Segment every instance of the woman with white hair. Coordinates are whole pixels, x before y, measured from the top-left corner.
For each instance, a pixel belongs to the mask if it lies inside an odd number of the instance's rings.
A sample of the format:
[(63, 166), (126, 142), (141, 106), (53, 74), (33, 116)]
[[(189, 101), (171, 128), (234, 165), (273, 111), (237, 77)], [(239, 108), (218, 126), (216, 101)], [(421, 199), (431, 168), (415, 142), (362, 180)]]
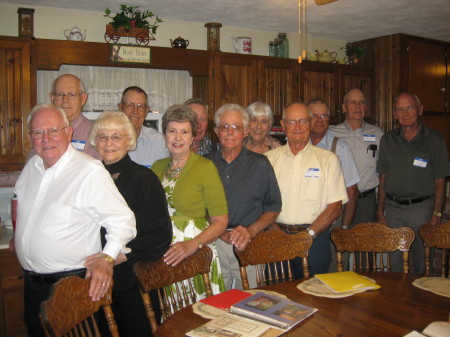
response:
[(258, 102), (254, 102), (245, 109), (249, 115), (250, 122), (249, 123), (249, 134), (244, 140), (243, 144), (247, 149), (257, 153), (263, 153), (280, 146), (281, 144), (278, 140), (270, 136), (269, 133), (273, 125), (274, 121), (273, 113), (270, 107), (266, 103)]
[[(133, 272), (133, 266), (136, 261), (146, 260), (155, 261), (162, 257), (169, 247), (172, 237), (172, 228), (167, 208), (165, 193), (157, 176), (149, 169), (132, 161), (127, 152), (136, 148), (136, 132), (128, 117), (122, 112), (104, 112), (93, 125), (90, 131), (89, 140), (90, 144), (94, 146), (100, 155), (103, 163), (113, 179), (116, 186), (135, 215), (137, 234), (135, 238), (126, 245), (131, 249), (130, 253), (119, 255), (114, 265), (113, 308), (120, 335), (132, 337), (139, 336), (151, 336), (151, 330), (141, 296), (138, 282)], [(151, 294), (155, 309), (157, 309), (157, 296)]]

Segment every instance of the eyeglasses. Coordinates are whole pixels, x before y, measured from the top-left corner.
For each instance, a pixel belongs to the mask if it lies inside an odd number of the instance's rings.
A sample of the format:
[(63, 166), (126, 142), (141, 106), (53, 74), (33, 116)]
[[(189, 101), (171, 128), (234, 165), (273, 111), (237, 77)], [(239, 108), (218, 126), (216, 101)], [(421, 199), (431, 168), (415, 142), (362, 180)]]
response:
[(57, 128), (59, 127), (55, 127), (53, 128), (52, 128), (44, 130), (33, 130), (29, 132), (30, 136), (33, 140), (41, 140), (44, 136), (44, 134), (46, 134), (51, 138), (56, 138), (61, 135), (62, 131), (63, 130), (67, 128), (68, 127), (63, 127)]
[(331, 117), (327, 114), (323, 114), (319, 115), (313, 114), (312, 119), (317, 120), (320, 118), (322, 120), (327, 120)]
[(309, 118), (306, 118), (302, 119), (297, 119), (299, 120), (293, 119), (288, 119), (284, 120), (285, 124), (290, 127), (293, 127), (297, 125), (298, 124), (302, 125), (306, 125), (310, 123), (310, 119)]
[(223, 133), (228, 132), (229, 129), (232, 133), (236, 132), (238, 133), (243, 132), (243, 127), (239, 125), (233, 124), (228, 124), (224, 123), (226, 124), (220, 124), (219, 127), (219, 132), (223, 132)]
[(66, 96), (69, 101), (73, 101), (76, 100), (79, 95), (82, 95), (82, 93), (78, 93), (70, 92), (68, 93), (58, 92), (52, 94), (55, 100), (58, 101), (62, 101)]
[(136, 103), (130, 102), (126, 102), (128, 103), (122, 103), (124, 110), (129, 111), (136, 109), (139, 112), (147, 112), (148, 107), (147, 104)]
[(418, 107), (418, 105), (414, 106), (401, 107), (397, 107), (395, 108), (395, 112), (400, 113), (404, 113), (405, 111), (408, 112), (408, 113), (413, 111), (417, 109)]
[(99, 143), (107, 143), (110, 138), (112, 142), (117, 143), (121, 141), (126, 135), (123, 135), (119, 133), (114, 133), (110, 136), (105, 134), (99, 134), (96, 136), (98, 144)]
[(351, 101), (349, 101), (348, 104), (353, 105), (364, 105), (367, 103), (363, 100), (358, 100), (360, 101), (353, 100)]

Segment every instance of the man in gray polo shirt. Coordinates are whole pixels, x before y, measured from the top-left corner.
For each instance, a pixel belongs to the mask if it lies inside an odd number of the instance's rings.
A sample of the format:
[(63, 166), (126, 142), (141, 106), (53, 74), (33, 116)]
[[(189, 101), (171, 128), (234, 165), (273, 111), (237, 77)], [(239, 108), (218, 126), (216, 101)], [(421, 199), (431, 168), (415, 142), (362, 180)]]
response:
[(380, 140), (383, 135), (382, 129), (374, 125), (365, 122), (364, 117), (367, 110), (367, 106), (365, 96), (361, 90), (357, 89), (351, 89), (344, 97), (344, 101), (342, 107), (346, 117), (344, 122), (329, 128), (334, 132), (335, 136), (345, 140), (349, 146), (356, 164), (360, 178), (358, 185), (359, 194), (355, 214), (352, 222), (352, 226), (364, 222), (372, 222), (376, 221), (376, 216), (377, 204), (375, 191), (379, 183), (378, 175), (376, 171), (376, 165), (378, 158), (378, 152)]
[[(380, 173), (378, 221), (394, 228), (408, 226), (415, 231), (416, 237), (411, 248), (413, 259), (413, 272), (421, 275), (425, 271), (423, 242), (418, 234), (418, 228), (424, 223), (440, 224), (445, 193), (445, 177), (450, 176), (450, 166), (448, 154), (443, 137), (438, 132), (423, 125), (418, 118), (423, 112), (423, 107), (416, 95), (409, 93), (402, 93), (394, 100), (394, 114), (399, 123), (400, 127), (387, 133), (381, 140), (379, 161), (376, 169)], [(391, 257), (391, 263), (392, 271), (402, 271), (402, 259), (401, 252), (395, 252)]]
[[(249, 118), (245, 109), (237, 104), (226, 104), (216, 111), (214, 121), (216, 126), (215, 131), (219, 138), (221, 146), (221, 150), (214, 153), (210, 158), (218, 168), (225, 190), (228, 204), (229, 216), (228, 229), (216, 242), (221, 268), (227, 290), (233, 288), (242, 289), (239, 265), (233, 251), (233, 246), (240, 250), (244, 249), (255, 236), (274, 222), (281, 210), (281, 197), (277, 181), (272, 166), (266, 157), (248, 150), (243, 145), (243, 140), (248, 133)], [(255, 272), (247, 269), (249, 278), (250, 288), (256, 287)]]

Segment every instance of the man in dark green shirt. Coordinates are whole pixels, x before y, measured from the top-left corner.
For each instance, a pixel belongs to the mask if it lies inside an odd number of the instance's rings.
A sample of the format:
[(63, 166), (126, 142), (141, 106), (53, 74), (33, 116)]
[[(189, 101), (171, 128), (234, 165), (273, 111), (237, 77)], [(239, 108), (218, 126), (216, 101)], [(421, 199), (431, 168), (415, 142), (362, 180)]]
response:
[[(443, 137), (436, 131), (425, 126), (419, 121), (419, 117), (423, 112), (423, 107), (416, 95), (409, 93), (402, 93), (394, 100), (394, 114), (399, 123), (400, 127), (384, 135), (381, 141), (377, 171), (380, 175), (379, 194), (379, 202), (377, 214), (378, 221), (394, 228), (405, 226), (412, 228), (415, 232), (416, 236), (411, 249), (413, 257), (414, 273), (421, 275), (424, 271), (424, 252), (423, 243), (418, 234), (418, 228), (425, 223), (439, 224), (445, 195), (445, 177), (450, 176), (450, 165), (448, 155)], [(396, 252), (392, 257), (392, 271), (402, 271), (402, 266), (401, 252)]]

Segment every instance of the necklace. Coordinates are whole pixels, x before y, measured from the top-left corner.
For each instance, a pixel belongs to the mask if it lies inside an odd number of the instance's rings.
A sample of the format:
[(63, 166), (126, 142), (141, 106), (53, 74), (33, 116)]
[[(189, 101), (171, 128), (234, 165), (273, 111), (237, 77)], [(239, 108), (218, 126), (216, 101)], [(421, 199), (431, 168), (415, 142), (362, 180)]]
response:
[(185, 167), (178, 167), (174, 169), (171, 168), (171, 167), (173, 163), (171, 159), (168, 164), (165, 172), (165, 176), (168, 178), (173, 178), (179, 174), (183, 169)]

